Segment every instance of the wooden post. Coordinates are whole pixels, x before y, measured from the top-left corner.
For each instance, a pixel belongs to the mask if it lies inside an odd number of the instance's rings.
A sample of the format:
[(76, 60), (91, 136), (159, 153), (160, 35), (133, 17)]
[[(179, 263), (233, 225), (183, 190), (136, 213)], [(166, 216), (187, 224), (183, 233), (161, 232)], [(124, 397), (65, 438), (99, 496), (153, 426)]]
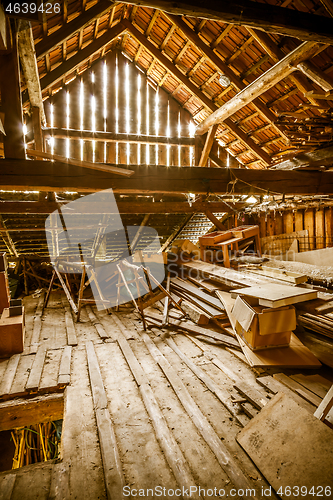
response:
[(282, 216), (279, 212), (275, 212), (275, 234), (278, 235), (283, 234), (283, 221)]
[(332, 245), (332, 207), (330, 207), (325, 209), (325, 239), (326, 247), (331, 247)]
[[(180, 108), (180, 115), (181, 133), (181, 137), (188, 137), (190, 136), (189, 129), (189, 125), (191, 121), (191, 116), (189, 112), (183, 108)], [(189, 166), (190, 164), (190, 148), (187, 146), (181, 146), (180, 154), (181, 160), (181, 165), (184, 166)]]
[(4, 144), (4, 154), (6, 158), (25, 159), (25, 154), (23, 130), (23, 121), (21, 101), (20, 80), (17, 40), (17, 33), (14, 21), (12, 24), (12, 51), (6, 54), (0, 55), (0, 79), (1, 101), (2, 111), (4, 114), (4, 127), (6, 134), (3, 138)]
[(324, 248), (325, 248), (325, 228), (324, 213), (324, 209), (320, 209), (322, 210), (316, 210), (315, 215), (315, 239), (316, 247), (317, 249)]
[(196, 135), (195, 138), (195, 166), (198, 166), (202, 154), (203, 148), (203, 140), (202, 136), (198, 135)]
[(308, 230), (310, 251), (315, 249), (315, 240), (314, 235), (315, 237), (314, 228), (314, 218), (313, 209), (309, 209), (304, 211), (304, 230)]
[(293, 232), (295, 232), (294, 231), (293, 212), (289, 211), (283, 213), (283, 223), (284, 233), (289, 234)]
[(295, 214), (295, 230), (296, 232), (304, 230), (304, 224), (303, 220), (304, 212), (303, 210), (297, 210)]
[(272, 212), (270, 212), (267, 219), (267, 230), (268, 236), (273, 236), (276, 234), (275, 227), (275, 220), (274, 213)]
[(201, 167), (207, 166), (207, 162), (209, 157), (209, 153), (210, 153), (218, 126), (218, 124), (216, 124), (211, 127), (210, 128), (207, 134), (207, 135), (203, 149), (199, 162), (198, 166)]

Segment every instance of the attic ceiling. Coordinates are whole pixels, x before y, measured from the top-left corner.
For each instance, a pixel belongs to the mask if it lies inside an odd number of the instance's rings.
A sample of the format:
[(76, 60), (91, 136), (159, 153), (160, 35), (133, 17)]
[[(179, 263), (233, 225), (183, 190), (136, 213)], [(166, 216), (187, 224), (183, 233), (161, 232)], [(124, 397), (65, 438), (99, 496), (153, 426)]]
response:
[[(43, 97), (47, 98), (90, 67), (108, 52), (118, 48), (144, 72), (152, 82), (166, 90), (190, 113), (197, 124), (209, 116), (214, 109), (223, 105), (300, 44), (302, 40), (273, 33), (267, 34), (249, 27), (205, 19), (169, 14), (156, 9), (120, 3), (113, 5), (107, 0), (89, 2), (64, 0), (61, 13), (47, 15), (44, 23), (33, 23), (33, 32)], [(219, 140), (241, 164), (253, 168), (266, 168), (269, 161), (276, 163), (288, 153), (292, 154), (332, 143), (331, 101), (310, 96), (324, 93), (323, 89), (298, 70), (280, 81), (253, 102), (243, 107), (229, 119), (218, 126), (216, 136)], [(327, 17), (331, 15), (321, 1), (286, 0), (259, 3), (274, 5), (288, 9)], [(331, 45), (322, 45), (318, 55), (311, 58), (311, 63), (333, 81), (333, 49)], [(220, 84), (221, 74), (227, 74), (231, 82), (226, 88)], [(28, 93), (23, 92), (24, 109), (29, 108)], [(23, 91), (27, 88), (23, 80)]]
[[(232, 157), (232, 167), (252, 169), (330, 169), (332, 165), (333, 126), (332, 109), (333, 70), (332, 23), (333, 9), (331, 0), (277, 0), (254, 2), (209, 2), (202, 6), (196, 1), (183, 0), (182, 7), (187, 13), (193, 4), (192, 16), (181, 16), (176, 4), (160, 1), (133, 2), (133, 4), (113, 3), (108, 0), (93, 1), (63, 0), (60, 12), (47, 14), (34, 21), (30, 18), (41, 90), (44, 104), (77, 78), (81, 78), (112, 52), (120, 52), (141, 72), (154, 88), (162, 89), (188, 111), (199, 128), (215, 111), (231, 101), (241, 91), (307, 41), (316, 45), (311, 57), (286, 76), (217, 125), (214, 135), (220, 147)], [(208, 188), (205, 196), (197, 195), (192, 199), (186, 194), (157, 191), (150, 194), (127, 193), (121, 188), (116, 200), (134, 208), (139, 201), (144, 208), (131, 215), (124, 209), (125, 224), (142, 224), (145, 213), (152, 213), (149, 224), (158, 227), (162, 246), (176, 233), (195, 241), (199, 233), (211, 230), (213, 223), (205, 214), (205, 202), (210, 203), (214, 214), (251, 212), (244, 193), (244, 186), (257, 193), (253, 208), (254, 213), (291, 208), (303, 201), (314, 207), (331, 204), (331, 196), (319, 178), (317, 194), (294, 196), (256, 187), (256, 183), (245, 184), (238, 193), (233, 182), (227, 183), (224, 192)], [(52, 209), (45, 210), (41, 196), (31, 191), (31, 184), (28, 192), (1, 191), (2, 204), (0, 226), (3, 238), (2, 247), (14, 255), (46, 255), (46, 241), (43, 233), (45, 217)], [(31, 78), (25, 78), (26, 70), (21, 56), (21, 89), (25, 121), (31, 119), (32, 106), (37, 106), (34, 100)], [(17, 206), (11, 213), (6, 202), (35, 202), (34, 215), (26, 206), (24, 215)], [(53, 201), (63, 203), (79, 195), (62, 192)], [(276, 16), (273, 23), (269, 8), (281, 7), (285, 16)], [(27, 20), (16, 20), (20, 29), (27, 31)], [(160, 202), (160, 209), (149, 209), (155, 201)], [(234, 14), (235, 5), (244, 17)], [(305, 29), (310, 18), (313, 30)], [(157, 5), (169, 12), (156, 9)], [(178, 214), (173, 204), (180, 207)], [(305, 188), (304, 193), (310, 192), (311, 188)], [(219, 166), (228, 166), (220, 161)]]

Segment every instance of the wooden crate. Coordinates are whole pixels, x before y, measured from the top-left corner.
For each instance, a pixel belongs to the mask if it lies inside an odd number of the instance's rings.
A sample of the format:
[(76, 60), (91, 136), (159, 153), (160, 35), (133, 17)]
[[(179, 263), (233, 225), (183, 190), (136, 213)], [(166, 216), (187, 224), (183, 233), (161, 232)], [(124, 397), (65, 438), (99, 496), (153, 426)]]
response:
[(9, 316), (9, 309), (5, 308), (2, 313), (0, 321), (0, 357), (7, 357), (23, 352), (24, 347), (25, 325), (24, 312), (23, 308), (22, 314), (14, 317)]

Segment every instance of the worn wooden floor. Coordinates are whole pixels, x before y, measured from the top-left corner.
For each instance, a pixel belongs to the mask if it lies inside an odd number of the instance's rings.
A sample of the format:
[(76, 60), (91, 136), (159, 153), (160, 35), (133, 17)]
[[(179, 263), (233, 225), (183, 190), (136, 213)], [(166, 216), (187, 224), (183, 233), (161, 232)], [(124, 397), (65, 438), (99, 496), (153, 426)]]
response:
[[(237, 405), (232, 403), (232, 397), (240, 397), (233, 383), (245, 383), (262, 396), (262, 400), (269, 399), (270, 393), (255, 381), (257, 374), (235, 355), (224, 349), (193, 341), (184, 335), (176, 334), (164, 338), (161, 331), (153, 328), (145, 335), (133, 314), (125, 311), (111, 316), (93, 309), (83, 309), (80, 323), (73, 323), (68, 306), (61, 293), (52, 293), (48, 308), (42, 313), (42, 298), (26, 298), (26, 336), (24, 353), (9, 360), (0, 360), (1, 405), (18, 396), (29, 397), (46, 393), (64, 391), (65, 397), (64, 421), (62, 441), (62, 460), (58, 463), (51, 461), (0, 474), (0, 500), (78, 499), (133, 498), (137, 495), (146, 498), (173, 498), (177, 495), (187, 499), (186, 492), (192, 486), (192, 498), (221, 498), (222, 494), (242, 498), (241, 494), (233, 492), (233, 488), (253, 488), (257, 492), (255, 498), (262, 498), (261, 492), (267, 483), (234, 438), (249, 419), (244, 413), (235, 416)], [(202, 487), (201, 496), (194, 488)], [(234, 415), (227, 408), (233, 408)]]

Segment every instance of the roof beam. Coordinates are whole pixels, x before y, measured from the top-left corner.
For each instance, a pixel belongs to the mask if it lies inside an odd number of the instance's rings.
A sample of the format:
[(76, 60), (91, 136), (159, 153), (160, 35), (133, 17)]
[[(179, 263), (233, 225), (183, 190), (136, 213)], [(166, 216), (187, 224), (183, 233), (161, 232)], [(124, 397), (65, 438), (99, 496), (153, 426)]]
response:
[[(229, 65), (222, 61), (218, 55), (208, 46), (204, 42), (179, 16), (170, 15), (168, 14), (167, 16), (171, 22), (175, 25), (182, 31), (186, 38), (190, 39), (213, 64), (221, 72), (230, 78), (230, 80), (237, 90), (243, 90), (246, 86), (238, 76), (233, 71)], [(251, 102), (260, 112), (266, 120), (268, 120), (276, 130), (284, 136), (283, 131), (273, 123), (276, 117), (265, 105), (260, 99), (255, 99)]]
[[(115, 193), (149, 195), (157, 193), (169, 193), (173, 195), (177, 193), (214, 194), (225, 194), (233, 183), (233, 194), (262, 194), (269, 191), (270, 194), (295, 194), (299, 195), (322, 194), (331, 194), (333, 190), (333, 172), (327, 172), (308, 170), (300, 172), (296, 170), (266, 170), (229, 168), (185, 167), (175, 167), (136, 165), (131, 165), (131, 169), (135, 171), (133, 176), (126, 178), (105, 172), (95, 171), (72, 165), (69, 170), (67, 163), (38, 160), (22, 160), (0, 159), (0, 184), (4, 190), (36, 190), (60, 192), (65, 191), (94, 192), (112, 188)], [(333, 159), (331, 155), (331, 165)]]
[(318, 85), (326, 92), (332, 91), (333, 87), (333, 79), (318, 68), (310, 61), (306, 61), (298, 64), (297, 68)]
[[(209, 97), (208, 97), (192, 82), (164, 55), (138, 30), (126, 19), (123, 19), (120, 23), (127, 28), (137, 40), (140, 43), (167, 69), (179, 80), (194, 94), (198, 97), (209, 110), (214, 111), (218, 108)], [(260, 158), (267, 164), (270, 164), (271, 160), (269, 155), (256, 145), (254, 141), (231, 120), (227, 120), (223, 123)]]
[(18, 35), (18, 48), (20, 60), (29, 96), (31, 107), (40, 109), (40, 113), (41, 122), (44, 126), (46, 122), (43, 103), (38, 70), (36, 57), (34, 47), (34, 43), (31, 25), (29, 21), (21, 20)]
[(333, 43), (333, 27), (330, 18), (267, 4), (263, 6), (259, 3), (248, 0), (238, 0), (234, 1), (224, 0), (207, 0), (203, 2), (200, 0), (182, 0), (179, 2), (172, 2), (169, 0), (130, 0), (131, 4), (157, 8), (171, 14), (182, 15), (198, 18), (210, 19), (232, 24), (248, 26), (270, 32), (298, 38), (301, 40), (310, 40), (323, 43)]
[(69, 39), (77, 32), (83, 29), (112, 8), (112, 3), (108, 0), (101, 0), (101, 1), (77, 17), (72, 21), (65, 24), (51, 35), (43, 38), (36, 46), (36, 54), (38, 60), (43, 57), (49, 52)]
[[(231, 203), (226, 204), (222, 201), (214, 202), (208, 202), (196, 201), (190, 205), (188, 202), (182, 201), (153, 202), (145, 201), (118, 201), (114, 206), (114, 213), (112, 210), (113, 205), (100, 203), (98, 205), (98, 213), (102, 215), (115, 213), (126, 214), (156, 214), (189, 213), (204, 212), (208, 210), (211, 212), (229, 212)], [(58, 203), (43, 201), (34, 202), (28, 201), (0, 201), (0, 214), (49, 214), (59, 209), (59, 206), (64, 206), (70, 202), (62, 203)], [(80, 207), (82, 207), (82, 213), (91, 214), (91, 203), (84, 204), (80, 200)], [(232, 205), (233, 210), (242, 209), (245, 204), (237, 203)]]
[(88, 59), (95, 53), (102, 49), (104, 45), (108, 44), (115, 38), (125, 31), (125, 27), (120, 23), (111, 28), (98, 38), (92, 42), (83, 49), (80, 50), (73, 56), (60, 65), (41, 79), (41, 89), (44, 90), (52, 86), (59, 81), (63, 79), (66, 75), (71, 73)]
[(280, 61), (231, 99), (227, 102), (215, 112), (203, 121), (197, 128), (196, 133), (201, 134), (205, 133), (212, 125), (223, 122), (243, 107), (252, 102), (253, 99), (259, 96), (271, 88), (277, 83), (286, 77), (294, 71), (297, 64), (315, 55), (324, 46), (316, 42), (304, 42), (291, 52)]
[[(276, 64), (278, 62), (285, 57), (284, 53), (272, 39), (269, 35), (261, 31), (246, 27), (249, 32), (256, 40)], [(290, 79), (297, 87), (303, 94), (312, 90), (313, 90), (313, 86), (300, 74), (295, 73), (290, 75)], [(321, 104), (318, 100), (308, 97), (308, 99), (312, 104), (317, 105)]]

